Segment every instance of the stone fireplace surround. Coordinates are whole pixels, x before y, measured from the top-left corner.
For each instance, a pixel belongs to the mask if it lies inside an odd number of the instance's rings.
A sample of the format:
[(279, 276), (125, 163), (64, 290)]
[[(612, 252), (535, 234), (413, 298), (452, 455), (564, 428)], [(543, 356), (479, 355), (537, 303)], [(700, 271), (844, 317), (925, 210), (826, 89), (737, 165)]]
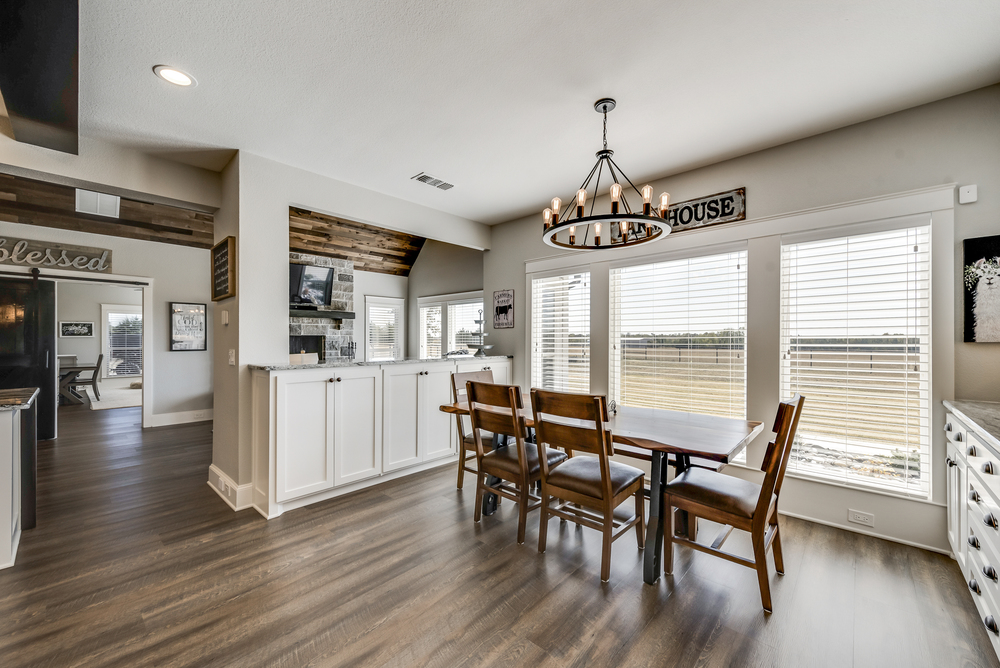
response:
[[(321, 354), (321, 359), (331, 360), (339, 358), (345, 359), (351, 357), (351, 344), (354, 340), (354, 320), (304, 317), (289, 317), (289, 336), (316, 337), (324, 337), (325, 355)], [(335, 274), (331, 289), (331, 303), (329, 307), (320, 307), (320, 310), (345, 311), (354, 311), (354, 267), (352, 261), (301, 253), (291, 252), (288, 257), (292, 263), (334, 268)]]

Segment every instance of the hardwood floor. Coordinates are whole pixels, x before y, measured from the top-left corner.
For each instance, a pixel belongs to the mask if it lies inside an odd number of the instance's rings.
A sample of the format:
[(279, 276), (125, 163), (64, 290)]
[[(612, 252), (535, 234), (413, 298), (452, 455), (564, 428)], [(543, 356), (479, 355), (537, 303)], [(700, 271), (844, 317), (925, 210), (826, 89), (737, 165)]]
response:
[[(675, 575), (650, 586), (642, 584), (641, 554), (630, 539), (615, 542), (610, 583), (600, 583), (601, 535), (551, 521), (546, 555), (537, 554), (537, 515), (529, 523), (526, 545), (516, 546), (517, 515), (511, 502), (477, 526), (472, 522), (474, 485), (455, 491), (453, 465), (401, 481), (291, 512), (268, 523), (252, 510), (235, 513), (205, 484), (211, 457), (210, 422), (142, 431), (140, 409), (94, 411), (62, 408), (59, 440), (40, 444), (38, 528), (24, 534), (15, 567), (0, 572), (0, 664), (7, 666), (607, 666), (999, 666), (955, 562), (943, 556), (807, 522), (781, 518), (787, 576), (770, 575), (775, 614), (762, 613), (754, 571), (686, 549), (677, 553)], [(749, 540), (735, 535), (727, 546), (749, 555)]]

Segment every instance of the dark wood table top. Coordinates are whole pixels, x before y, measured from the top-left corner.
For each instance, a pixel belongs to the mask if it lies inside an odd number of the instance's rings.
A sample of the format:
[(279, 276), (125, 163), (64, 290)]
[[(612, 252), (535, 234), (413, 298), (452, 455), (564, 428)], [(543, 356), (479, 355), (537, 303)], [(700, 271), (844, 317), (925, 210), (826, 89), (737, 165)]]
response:
[[(660, 409), (627, 407), (619, 406), (615, 415), (607, 422), (607, 427), (612, 430), (614, 442), (651, 451), (690, 455), (717, 462), (728, 463), (764, 430), (762, 422), (712, 416)], [(469, 415), (467, 400), (440, 406), (442, 412), (461, 415)], [(534, 426), (532, 410), (528, 402), (522, 413), (528, 427)]]

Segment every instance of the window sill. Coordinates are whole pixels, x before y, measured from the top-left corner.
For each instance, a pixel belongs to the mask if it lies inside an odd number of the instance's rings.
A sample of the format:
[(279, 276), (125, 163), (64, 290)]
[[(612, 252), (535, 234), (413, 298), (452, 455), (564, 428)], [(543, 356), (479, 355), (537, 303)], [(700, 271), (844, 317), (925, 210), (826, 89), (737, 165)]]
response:
[[(945, 503), (936, 502), (930, 499), (907, 495), (876, 488), (849, 484), (835, 481), (816, 476), (811, 476), (787, 471), (786, 477), (855, 491), (880, 495), (902, 500), (940, 507), (948, 507)], [(751, 471), (761, 472), (756, 468), (747, 466), (745, 462), (730, 462), (730, 466)]]

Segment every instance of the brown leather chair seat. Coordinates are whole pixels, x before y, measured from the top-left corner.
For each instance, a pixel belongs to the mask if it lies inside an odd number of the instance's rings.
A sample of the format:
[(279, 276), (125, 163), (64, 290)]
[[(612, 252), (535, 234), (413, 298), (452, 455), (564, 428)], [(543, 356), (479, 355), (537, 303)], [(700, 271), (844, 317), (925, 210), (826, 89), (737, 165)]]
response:
[[(483, 471), (496, 470), (504, 471), (516, 475), (520, 475), (520, 467), (517, 450), (514, 445), (501, 447), (484, 455), (482, 459)], [(540, 473), (540, 467), (537, 446), (529, 443), (524, 444), (529, 477), (536, 478)], [(566, 453), (555, 449), (545, 448), (549, 467), (554, 466), (568, 457)]]
[[(492, 444), (494, 436), (491, 432), (483, 430), (481, 432), (481, 436), (484, 447), (492, 447)], [(475, 449), (474, 434), (470, 434), (464, 437), (464, 443), (467, 449)]]
[[(550, 470), (547, 480), (548, 484), (599, 499), (603, 497), (600, 461), (597, 457), (581, 456), (570, 459)], [(625, 464), (608, 460), (611, 483), (611, 493), (614, 497), (644, 475), (642, 470)]]
[(746, 518), (752, 517), (761, 493), (761, 486), (752, 482), (700, 468), (690, 468), (668, 483), (666, 492), (672, 497), (679, 497)]

